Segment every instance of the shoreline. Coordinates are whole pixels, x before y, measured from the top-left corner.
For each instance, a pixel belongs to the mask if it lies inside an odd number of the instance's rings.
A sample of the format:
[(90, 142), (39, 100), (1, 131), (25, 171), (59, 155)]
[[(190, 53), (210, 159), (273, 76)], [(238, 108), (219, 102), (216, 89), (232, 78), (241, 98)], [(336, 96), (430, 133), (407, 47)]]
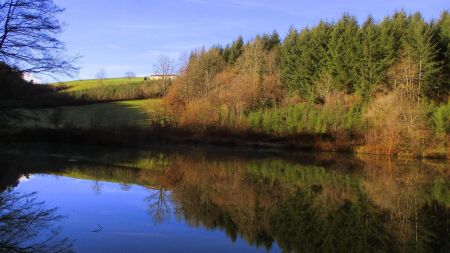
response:
[(330, 134), (301, 134), (286, 136), (276, 136), (253, 132), (237, 133), (218, 131), (210, 131), (201, 134), (180, 129), (168, 128), (161, 128), (145, 130), (137, 128), (105, 129), (81, 129), (77, 128), (71, 129), (28, 128), (17, 130), (6, 130), (0, 131), (0, 138), (2, 143), (30, 143), (37, 142), (62, 144), (137, 147), (156, 144), (191, 145), (207, 145), (231, 148), (244, 148), (268, 150), (312, 152), (323, 152), (390, 157), (402, 160), (437, 160), (446, 161), (450, 160), (449, 154), (442, 150), (436, 151), (435, 149), (425, 150), (421, 156), (405, 153), (390, 154), (379, 152), (363, 152), (361, 148), (364, 143), (362, 136), (341, 137)]

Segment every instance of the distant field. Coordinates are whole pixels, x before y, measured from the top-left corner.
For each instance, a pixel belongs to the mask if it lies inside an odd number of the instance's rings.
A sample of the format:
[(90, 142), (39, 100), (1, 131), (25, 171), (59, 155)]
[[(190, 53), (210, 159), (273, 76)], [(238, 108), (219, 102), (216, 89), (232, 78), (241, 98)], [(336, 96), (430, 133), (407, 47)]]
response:
[(66, 82), (54, 83), (51, 85), (60, 86), (65, 86), (68, 88), (64, 91), (80, 91), (89, 89), (96, 88), (103, 86), (112, 86), (116, 85), (135, 84), (139, 84), (144, 82), (144, 77), (138, 77), (134, 78), (109, 78), (101, 80), (100, 79), (80, 80)]
[(164, 116), (161, 107), (161, 99), (150, 99), (148, 100), (138, 100), (126, 101), (103, 103), (79, 106), (73, 106), (61, 107), (54, 109), (18, 110), (24, 117), (24, 120), (13, 122), (18, 127), (45, 127), (43, 128), (66, 127), (88, 128), (103, 127), (137, 126), (142, 127), (161, 121)]
[(87, 101), (91, 103), (103, 102), (120, 101), (137, 100), (161, 97), (163, 90), (163, 86), (160, 82), (153, 80), (144, 80), (144, 78), (139, 77), (137, 78), (120, 78), (83, 80), (58, 83), (51, 84), (62, 89), (59, 89), (60, 94), (68, 95), (69, 97), (78, 101)]

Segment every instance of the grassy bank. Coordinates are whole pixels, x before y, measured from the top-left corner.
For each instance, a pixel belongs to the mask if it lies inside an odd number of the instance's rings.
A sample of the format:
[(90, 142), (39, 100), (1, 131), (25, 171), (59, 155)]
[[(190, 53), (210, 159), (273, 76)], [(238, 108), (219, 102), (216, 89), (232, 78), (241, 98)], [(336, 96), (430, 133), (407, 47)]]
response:
[[(348, 109), (338, 108), (322, 108), (316, 105), (306, 104), (294, 107), (270, 109), (251, 113), (240, 119), (238, 128), (229, 125), (221, 126), (208, 124), (202, 125), (179, 125), (180, 116), (171, 114), (162, 99), (147, 99), (93, 104), (89, 105), (49, 108), (32, 110), (26, 109), (16, 110), (25, 117), (10, 123), (10, 129), (2, 132), (2, 139), (12, 142), (22, 142), (35, 141), (69, 143), (85, 143), (107, 145), (118, 145), (137, 146), (155, 142), (201, 144), (208, 144), (275, 149), (293, 149), (313, 151), (348, 152), (355, 152), (364, 154), (386, 154), (381, 150), (367, 149), (365, 135), (363, 129), (367, 126), (361, 118), (361, 108), (352, 108)], [(432, 146), (423, 148), (420, 154), (399, 153), (394, 155), (408, 158), (420, 157), (445, 159), (450, 157), (444, 141), (440, 146)], [(438, 122), (442, 109), (438, 108), (433, 114)], [(447, 137), (444, 133), (442, 138)]]
[(136, 77), (134, 78), (113, 78), (97, 79), (79, 80), (64, 82), (55, 83), (51, 84), (51, 85), (61, 89), (66, 92), (81, 91), (85, 90), (94, 89), (103, 86), (121, 86), (129, 84), (138, 84), (144, 82), (144, 77)]
[(110, 79), (98, 79), (74, 81), (63, 83), (51, 84), (58, 92), (58, 94), (71, 97), (77, 101), (84, 101), (107, 102), (114, 101), (135, 100), (149, 98), (160, 98), (163, 94), (163, 89), (161, 83), (155, 80), (144, 80), (144, 78), (112, 78)]
[(143, 128), (161, 120), (162, 114), (159, 112), (161, 101), (160, 99), (153, 99), (149, 100), (135, 100), (114, 102), (91, 104), (92, 105), (71, 106), (37, 109), (18, 109), (15, 111), (23, 117), (11, 122), (10, 125), (15, 128), (47, 128), (51, 129), (74, 128), (88, 129), (89, 128), (112, 128), (126, 126), (142, 127)]

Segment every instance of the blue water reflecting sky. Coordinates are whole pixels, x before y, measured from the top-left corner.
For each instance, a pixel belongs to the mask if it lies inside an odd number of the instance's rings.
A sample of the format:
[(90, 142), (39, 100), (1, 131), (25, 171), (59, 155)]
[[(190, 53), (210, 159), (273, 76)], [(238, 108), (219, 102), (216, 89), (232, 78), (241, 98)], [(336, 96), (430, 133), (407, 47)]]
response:
[[(266, 252), (266, 248), (258, 248), (250, 245), (240, 237), (234, 242), (226, 235), (224, 231), (216, 230), (211, 231), (203, 227), (197, 227), (187, 224), (181, 216), (175, 214), (174, 204), (170, 199), (170, 191), (167, 200), (168, 213), (161, 222), (156, 222), (149, 208), (152, 201), (151, 196), (158, 194), (157, 190), (148, 189), (137, 185), (129, 186), (113, 183), (76, 179), (66, 177), (49, 175), (32, 175), (29, 180), (22, 180), (16, 189), (21, 192), (38, 192), (38, 199), (45, 202), (50, 207), (59, 207), (58, 213), (67, 217), (59, 223), (63, 228), (61, 236), (67, 237), (74, 240), (74, 251), (79, 252)], [(270, 252), (280, 252), (279, 248), (275, 245)]]

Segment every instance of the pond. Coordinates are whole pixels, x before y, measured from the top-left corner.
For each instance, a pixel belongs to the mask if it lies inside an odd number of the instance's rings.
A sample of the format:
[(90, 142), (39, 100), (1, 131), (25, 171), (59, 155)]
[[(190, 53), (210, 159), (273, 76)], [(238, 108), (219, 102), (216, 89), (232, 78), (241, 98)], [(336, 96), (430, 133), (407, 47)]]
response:
[(292, 152), (276, 152), (189, 146), (134, 148), (104, 148), (88, 146), (65, 146), (35, 144), (0, 148), (0, 252), (254, 252), (448, 252), (450, 244), (450, 172), (447, 163), (391, 160), (381, 157), (357, 157), (341, 154), (308, 154)]

